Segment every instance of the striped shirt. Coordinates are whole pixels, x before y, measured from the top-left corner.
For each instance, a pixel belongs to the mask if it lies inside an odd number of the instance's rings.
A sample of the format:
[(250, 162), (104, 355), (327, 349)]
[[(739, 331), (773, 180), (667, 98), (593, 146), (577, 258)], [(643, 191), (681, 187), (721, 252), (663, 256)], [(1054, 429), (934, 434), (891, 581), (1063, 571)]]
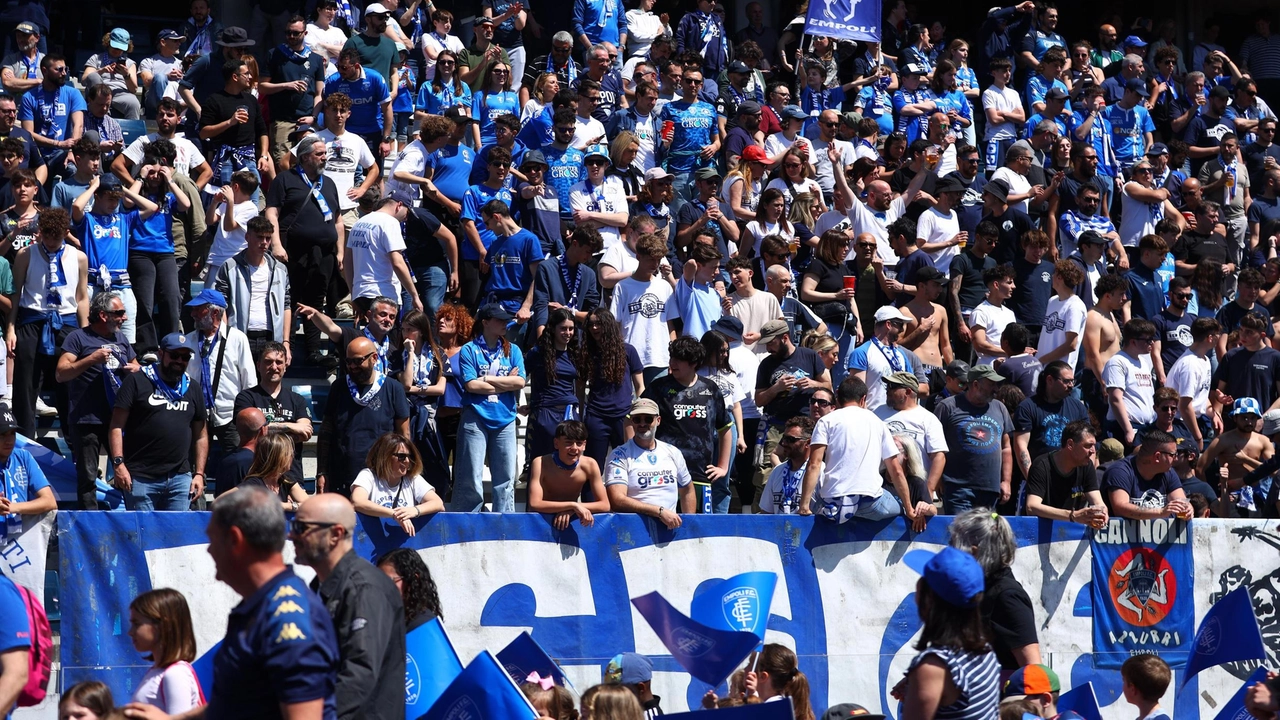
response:
[(947, 668), (952, 681), (959, 690), (961, 694), (955, 703), (937, 709), (934, 720), (995, 720), (998, 716), (1000, 666), (993, 651), (988, 647), (987, 651), (979, 654), (948, 647), (930, 647), (918, 654), (910, 663), (908, 674), (923, 660), (931, 655), (937, 657)]
[(1078, 247), (1079, 236), (1090, 229), (1103, 236), (1116, 230), (1111, 220), (1099, 214), (1088, 216), (1073, 210), (1063, 214), (1059, 221), (1060, 230), (1059, 239), (1061, 246), (1061, 256), (1066, 257), (1075, 252)]
[(1255, 34), (1245, 39), (1241, 46), (1240, 55), (1241, 64), (1247, 67), (1251, 77), (1258, 79), (1271, 79), (1280, 78), (1280, 34), (1273, 33), (1266, 37)]

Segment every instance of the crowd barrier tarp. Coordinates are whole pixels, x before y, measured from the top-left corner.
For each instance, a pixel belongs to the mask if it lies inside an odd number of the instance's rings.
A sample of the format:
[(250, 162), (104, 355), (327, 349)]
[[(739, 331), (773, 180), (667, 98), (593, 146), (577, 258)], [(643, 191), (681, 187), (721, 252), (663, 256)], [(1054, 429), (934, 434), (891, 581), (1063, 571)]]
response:
[(57, 511), (53, 510), (38, 516), (22, 516), (22, 532), (8, 531), (0, 540), (0, 573), (32, 591), (36, 598), (44, 600), (48, 546), (53, 529)]
[[(628, 600), (657, 590), (682, 612), (688, 612), (698, 589), (749, 570), (778, 574), (765, 640), (794, 647), (811, 684), (815, 708), (852, 701), (899, 718), (898, 704), (888, 696), (912, 657), (919, 626), (913, 594), (918, 577), (901, 559), (910, 549), (939, 550), (947, 541), (948, 518), (933, 519), (924, 533), (913, 534), (903, 522), (833, 524), (820, 519), (780, 516), (685, 516), (683, 526), (671, 532), (644, 517), (599, 514), (593, 527), (557, 531), (541, 515), (442, 514), (420, 521), (413, 539), (379, 518), (362, 518), (356, 533), (356, 552), (371, 559), (401, 545), (418, 550), (435, 577), (450, 635), (464, 664), (485, 648), (496, 652), (525, 630), (557, 660), (578, 689), (598, 683), (605, 665), (617, 652), (635, 650), (654, 660), (654, 687), (668, 713), (697, 705), (707, 687), (682, 670)], [(126, 637), (130, 598), (153, 587), (176, 587), (190, 602), (201, 654), (223, 636), (227, 612), (240, 599), (216, 578), (204, 535), (207, 513), (63, 512), (58, 519), (62, 572), (64, 685), (87, 678), (104, 679), (118, 697), (127, 697), (146, 668)], [(1092, 540), (1083, 525), (1010, 517), (1020, 547), (1012, 569), (1032, 599), (1044, 661), (1058, 670), (1065, 690), (1092, 680), (1105, 720), (1131, 719), (1134, 709), (1121, 698), (1119, 676), (1093, 648)], [(1273, 668), (1280, 652), (1280, 529), (1274, 521), (1194, 521), (1187, 530), (1194, 577), (1177, 579), (1181, 590), (1170, 602), (1191, 605), (1197, 625), (1213, 602), (1234, 588), (1247, 585)], [(1209, 720), (1258, 666), (1254, 661), (1206, 669), (1175, 699), (1180, 670), (1163, 703), (1178, 720)], [(1133, 525), (1111, 531), (1140, 533)]]

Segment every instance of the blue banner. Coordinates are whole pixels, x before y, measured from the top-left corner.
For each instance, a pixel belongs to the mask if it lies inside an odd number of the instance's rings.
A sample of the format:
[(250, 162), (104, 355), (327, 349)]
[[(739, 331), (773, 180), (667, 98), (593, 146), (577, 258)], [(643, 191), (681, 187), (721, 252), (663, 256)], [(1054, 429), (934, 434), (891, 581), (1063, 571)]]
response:
[(223, 643), (220, 641), (212, 647), (192, 663), (193, 670), (201, 687), (204, 697), (208, 698), (212, 694), (214, 670), (214, 658)]
[(1096, 668), (1117, 669), (1131, 655), (1144, 653), (1159, 654), (1171, 667), (1182, 668), (1190, 651), (1194, 630), (1194, 606), (1193, 561), (1187, 522), (1175, 519), (1135, 520), (1112, 518), (1108, 525), (1092, 533), (1092, 588), (1094, 663)]
[(515, 683), (519, 685), (527, 681), (531, 673), (536, 673), (542, 678), (551, 677), (556, 684), (564, 686), (569, 685), (562, 669), (531, 636), (528, 632), (523, 632), (495, 656)]
[(470, 720), (535, 720), (537, 713), (524, 695), (511, 680), (496, 658), (488, 650), (479, 654), (453, 681), (433, 705), (428, 712), (421, 716), (424, 720), (458, 720), (463, 718)]
[(714, 585), (699, 588), (693, 599), (691, 610), (691, 619), (709, 627), (727, 631), (741, 631), (752, 632), (763, 642), (778, 576), (771, 572), (750, 572), (737, 575)]
[[(778, 696), (774, 701), (714, 710), (714, 720), (794, 720), (793, 704), (790, 698)], [(702, 710), (697, 711), (662, 715), (665, 720), (708, 720), (707, 711)]]
[(1102, 720), (1102, 716), (1098, 701), (1091, 681), (1061, 693), (1055, 706), (1060, 714), (1070, 711), (1074, 712), (1086, 720)]
[(1245, 707), (1245, 698), (1249, 688), (1255, 684), (1267, 680), (1268, 668), (1263, 666), (1257, 669), (1243, 684), (1228, 702), (1224, 704), (1214, 720), (1253, 720)]
[(697, 622), (679, 612), (657, 592), (632, 599), (632, 603), (650, 625), (675, 659), (694, 677), (713, 687), (718, 687), (759, 644), (759, 639), (754, 632), (728, 631), (710, 627)]
[(804, 32), (809, 35), (868, 42), (879, 42), (881, 30), (881, 0), (814, 0), (809, 4)]
[(1192, 677), (1204, 669), (1231, 662), (1250, 660), (1266, 660), (1267, 652), (1250, 599), (1248, 588), (1240, 587), (1230, 592), (1217, 601), (1206, 613), (1197, 632), (1191, 653), (1187, 660), (1182, 682), (1183, 686)]
[(406, 635), (406, 719), (412, 720), (425, 714), (449, 686), (463, 671), (463, 666), (446, 631), (439, 618), (435, 618)]

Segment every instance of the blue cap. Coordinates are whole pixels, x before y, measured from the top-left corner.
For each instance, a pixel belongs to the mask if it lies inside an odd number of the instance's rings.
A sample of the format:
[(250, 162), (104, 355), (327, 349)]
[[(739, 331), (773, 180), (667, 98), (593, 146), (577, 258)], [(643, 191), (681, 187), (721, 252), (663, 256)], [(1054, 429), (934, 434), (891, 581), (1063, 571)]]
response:
[(1141, 97), (1149, 97), (1149, 92), (1146, 86), (1146, 82), (1140, 78), (1135, 78), (1128, 80), (1125, 84), (1125, 89), (1136, 93)]
[(975, 598), (985, 589), (985, 578), (981, 567), (977, 560), (970, 554), (952, 547), (947, 547), (932, 556), (927, 551), (917, 550), (908, 552), (903, 561), (922, 575), (930, 589), (947, 603), (959, 607), (976, 607)]
[(1122, 45), (1125, 47), (1134, 47), (1141, 48), (1145, 47), (1149, 44), (1136, 35), (1131, 35), (1124, 38)]
[(583, 154), (584, 159), (594, 156), (600, 156), (607, 159), (610, 158), (609, 149), (605, 144), (596, 144), (587, 147)]
[(197, 340), (195, 334), (171, 333), (160, 339), (159, 344), (161, 350), (168, 352), (183, 349), (189, 350), (193, 352), (197, 352)]
[(511, 321), (515, 316), (507, 310), (498, 302), (492, 302), (480, 307), (476, 317), (477, 322), (491, 319), (505, 321)]
[(1156, 142), (1146, 151), (1146, 156), (1150, 157), (1166, 155), (1170, 154), (1168, 146), (1163, 143)]
[(649, 659), (637, 653), (631, 652), (624, 652), (611, 659), (605, 671), (605, 682), (629, 685), (652, 680), (652, 664)]
[(725, 314), (709, 329), (720, 334), (732, 342), (739, 342), (743, 341), (744, 327), (742, 320), (734, 316)]
[(809, 117), (798, 105), (788, 105), (783, 108), (782, 113), (782, 119), (789, 120), (805, 120)]
[(128, 51), (131, 43), (131, 36), (129, 32), (122, 28), (116, 28), (110, 31), (108, 42), (109, 47), (120, 50)]
[(1232, 414), (1238, 416), (1244, 414), (1252, 414), (1258, 417), (1262, 417), (1262, 411), (1259, 401), (1250, 397), (1243, 397), (1235, 400), (1232, 410)]
[(227, 307), (227, 301), (222, 293), (212, 288), (206, 288), (186, 303), (186, 307), (197, 307), (211, 304), (224, 309)]

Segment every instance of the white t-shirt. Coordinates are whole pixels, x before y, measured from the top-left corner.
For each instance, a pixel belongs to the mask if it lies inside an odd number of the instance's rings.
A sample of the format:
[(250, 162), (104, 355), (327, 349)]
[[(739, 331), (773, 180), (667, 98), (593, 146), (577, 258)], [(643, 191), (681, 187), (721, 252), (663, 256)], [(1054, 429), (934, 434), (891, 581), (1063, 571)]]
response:
[(815, 175), (822, 190), (829, 193), (834, 191), (835, 183), (834, 170), (830, 159), (827, 154), (828, 146), (833, 145), (837, 148), (841, 159), (841, 170), (855, 162), (856, 156), (852, 144), (846, 141), (836, 139), (829, 143), (818, 138), (811, 145), (816, 156), (815, 169)]
[(215, 234), (208, 256), (206, 265), (215, 273), (232, 256), (246, 248), (246, 223), (259, 214), (258, 206), (251, 199), (234, 205), (232, 214), (237, 228), (227, 233), (221, 216), (226, 206), (219, 206)]
[(267, 309), (270, 302), (269, 297), (270, 273), (269, 263), (265, 261), (250, 271), (250, 297), (249, 316), (247, 330), (252, 331), (267, 330), (271, 329), (269, 313)]
[[(899, 260), (888, 239), (888, 226), (906, 213), (906, 204), (901, 194), (892, 201), (888, 210), (883, 213), (874, 210), (857, 198), (847, 213), (852, 225), (851, 229), (855, 236), (865, 233), (871, 234), (877, 241), (877, 255), (885, 264), (886, 270), (896, 267)], [(856, 249), (851, 246), (845, 261), (850, 261), (856, 259)]]
[(678, 304), (670, 300), (674, 290), (668, 282), (655, 274), (649, 281), (644, 282), (631, 278), (624, 279), (614, 286), (610, 310), (621, 325), (623, 341), (635, 347), (644, 367), (667, 367), (669, 360), (668, 348), (670, 341), (668, 320), (680, 317)]
[[(585, 150), (592, 141), (606, 134), (602, 123), (593, 117), (583, 118), (575, 114), (575, 131), (571, 146), (580, 150)], [(603, 139), (596, 142), (605, 142)]]
[[(422, 35), (420, 43), (424, 49), (429, 47), (437, 53), (441, 50), (448, 49), (457, 55), (463, 53), (465, 48), (459, 37), (450, 34), (445, 36), (443, 41), (432, 32), (427, 32)], [(429, 81), (434, 79), (436, 61), (424, 52), (426, 59), (422, 81)], [(518, 78), (514, 80), (522, 80)]]
[(327, 128), (316, 134), (326, 142), (327, 155), (323, 176), (332, 180), (338, 195), (340, 210), (345, 211), (358, 207), (358, 202), (347, 197), (347, 192), (354, 187), (357, 173), (363, 174), (364, 169), (373, 167), (375, 159), (366, 142), (360, 136), (346, 131), (342, 136), (336, 136)]
[(1061, 359), (1075, 369), (1083, 341), (1084, 328), (1087, 314), (1087, 310), (1082, 300), (1073, 294), (1065, 303), (1056, 294), (1051, 296), (1046, 306), (1042, 329), (1037, 348), (1037, 355), (1042, 356), (1066, 342), (1068, 333), (1075, 333), (1078, 341), (1075, 349)]
[(935, 415), (919, 405), (906, 410), (894, 411), (889, 405), (883, 405), (874, 412), (886, 425), (891, 435), (907, 435), (913, 440), (921, 453), (926, 477), (931, 469), (931, 453), (941, 452), (946, 453), (949, 449), (941, 423)]
[(759, 503), (761, 514), (794, 514), (798, 512), (803, 483), (803, 477), (807, 469), (807, 461), (794, 471), (787, 460), (773, 468), (763, 489)]
[(603, 253), (597, 267), (607, 265), (621, 272), (634, 272), (638, 265), (638, 260), (635, 253), (629, 248), (625, 242), (619, 242), (606, 249)]
[[(957, 214), (952, 210), (946, 216), (935, 208), (930, 208), (920, 215), (916, 234), (920, 244), (946, 242), (955, 237), (960, 231)], [(945, 276), (949, 276), (950, 263), (960, 252), (959, 246), (953, 245), (937, 251), (927, 253), (933, 266)]]
[[(773, 158), (784, 152), (790, 148), (796, 139), (802, 139), (803, 135), (798, 133), (795, 139), (789, 139), (781, 132), (772, 134), (766, 138), (764, 149), (768, 157)], [(817, 158), (813, 148), (813, 143), (806, 139), (806, 143), (808, 150), (808, 163), (817, 165)]]
[[(1020, 95), (1010, 87), (1000, 89), (994, 86), (989, 86), (982, 94), (983, 109), (994, 109), (1004, 112), (1008, 112), (1022, 107), (1022, 101)], [(1010, 139), (1017, 138), (1018, 133), (1014, 122), (1004, 122), (995, 124), (987, 123), (983, 141), (989, 141), (995, 139)]]
[[(1119, 351), (1109, 359), (1103, 369), (1103, 383), (1108, 392), (1113, 388), (1123, 389), (1123, 401), (1131, 426), (1135, 428), (1155, 421), (1153, 370), (1152, 361), (1149, 355), (1141, 355), (1136, 361), (1123, 351)], [(1108, 402), (1107, 420), (1117, 421), (1114, 410)]]
[(144, 676), (135, 690), (131, 700), (138, 703), (154, 706), (171, 715), (186, 712), (202, 705), (200, 687), (193, 668), (188, 662), (180, 661), (165, 668), (151, 667)]
[[(1199, 357), (1189, 351), (1184, 353), (1173, 365), (1166, 375), (1166, 386), (1176, 390), (1180, 397), (1190, 397), (1192, 408), (1197, 414), (1204, 414), (1208, 409), (1211, 378), (1211, 366), (1208, 357)], [(1184, 418), (1188, 423), (1193, 422), (1194, 418)]]
[[(995, 306), (985, 300), (972, 313), (969, 325), (971, 329), (981, 328), (985, 330), (987, 341), (999, 348), (1002, 334), (1006, 326), (1017, 321), (1014, 312), (1006, 306)], [(980, 355), (976, 364), (992, 365), (996, 356)]]
[(746, 391), (740, 402), (742, 416), (744, 420), (762, 417), (754, 401), (754, 390), (761, 356), (737, 342), (731, 342), (729, 353), (729, 364), (737, 375), (739, 385)]
[(1136, 247), (1143, 236), (1154, 233), (1155, 225), (1164, 218), (1164, 202), (1148, 203), (1130, 196), (1129, 188), (1132, 183), (1126, 183), (1122, 189), (1121, 198), (1122, 211), (1120, 224), (1117, 229), (1124, 247)]
[(816, 180), (808, 178), (799, 183), (794, 185), (781, 178), (773, 179), (765, 189), (777, 189), (783, 193), (786, 204), (786, 212), (789, 216), (792, 203), (796, 195), (803, 193), (808, 193), (821, 199), (821, 189)]
[(384, 185), (386, 197), (391, 197), (415, 205), (421, 196), (422, 187), (415, 183), (408, 183), (394, 179), (395, 172), (402, 171), (421, 178), (424, 174), (426, 165), (426, 151), (420, 140), (414, 140), (399, 155), (386, 177)]
[(656, 166), (655, 149), (658, 132), (656, 120), (657, 114), (656, 108), (646, 116), (638, 116), (632, 131), (637, 137), (639, 141), (639, 150), (632, 164), (642, 173), (646, 172)]
[(900, 454), (887, 427), (872, 411), (855, 406), (835, 410), (817, 421), (811, 437), (811, 444), (826, 446), (823, 471), (819, 481), (816, 493), (822, 500), (827, 501), (850, 495), (861, 495), (875, 498), (882, 494), (882, 479), (879, 472), (882, 461)]
[[(722, 213), (731, 220), (737, 220), (736, 216), (732, 209), (731, 192), (732, 186), (739, 183), (744, 183), (745, 179), (741, 175), (732, 174), (725, 178), (720, 195), (720, 205)], [(744, 209), (754, 212), (758, 209), (759, 196), (763, 188), (760, 178), (754, 178), (749, 186), (745, 185), (741, 188), (742, 193), (740, 203)]]
[(420, 474), (409, 480), (409, 487), (403, 487), (403, 481), (397, 486), (388, 485), (383, 479), (376, 477), (369, 468), (360, 471), (352, 484), (353, 488), (364, 488), (369, 494), (369, 502), (389, 509), (417, 506), (435, 491)]
[[(177, 151), (173, 167), (175, 172), (190, 175), (191, 168), (197, 168), (206, 162), (205, 157), (193, 143), (179, 133), (171, 139)], [(144, 161), (145, 146), (161, 137), (155, 133), (151, 133), (142, 137), (136, 138), (122, 153), (135, 167)]]
[[(743, 322), (745, 333), (759, 333), (764, 324), (771, 320), (783, 317), (777, 298), (772, 293), (762, 290), (757, 290), (749, 297), (741, 296), (735, 293), (730, 296), (732, 301), (730, 314)], [(762, 354), (768, 354), (763, 343), (743, 344), (753, 351)]]
[[(1007, 167), (1001, 167), (995, 171), (992, 176), (992, 180), (1003, 180), (1010, 188), (1009, 195), (1024, 194), (1030, 191), (1031, 187), (1030, 182), (1022, 175)], [(1011, 206), (1020, 208), (1025, 213), (1029, 211), (1029, 198), (1018, 202), (1011, 203)]]
[(655, 440), (655, 447), (651, 450), (643, 449), (632, 440), (612, 451), (608, 462), (604, 481), (606, 486), (625, 485), (630, 498), (662, 507), (676, 513), (680, 489), (692, 481), (684, 458), (674, 446)]
[(346, 242), (346, 247), (352, 254), (354, 286), (351, 293), (353, 298), (382, 296), (400, 298), (401, 282), (392, 267), (390, 254), (406, 250), (400, 224), (393, 216), (383, 212), (373, 212), (363, 217), (352, 227)]
[(345, 33), (339, 28), (332, 25), (327, 29), (322, 29), (313, 23), (309, 23), (306, 28), (305, 42), (316, 52), (331, 63), (336, 63), (337, 55), (331, 53), (320, 45), (322, 43), (342, 47), (348, 39)]
[(778, 235), (789, 241), (795, 237), (794, 226), (789, 223), (785, 224), (779, 223), (769, 223), (758, 219), (747, 222), (746, 229), (753, 239), (753, 256), (759, 256), (761, 241), (768, 235)]
[[(607, 176), (601, 185), (589, 189), (586, 180), (577, 183), (570, 190), (570, 209), (616, 214), (629, 212), (625, 188), (621, 179), (615, 176)], [(597, 228), (604, 241), (603, 247), (607, 250), (615, 244), (621, 242), (621, 228), (597, 224)]]

